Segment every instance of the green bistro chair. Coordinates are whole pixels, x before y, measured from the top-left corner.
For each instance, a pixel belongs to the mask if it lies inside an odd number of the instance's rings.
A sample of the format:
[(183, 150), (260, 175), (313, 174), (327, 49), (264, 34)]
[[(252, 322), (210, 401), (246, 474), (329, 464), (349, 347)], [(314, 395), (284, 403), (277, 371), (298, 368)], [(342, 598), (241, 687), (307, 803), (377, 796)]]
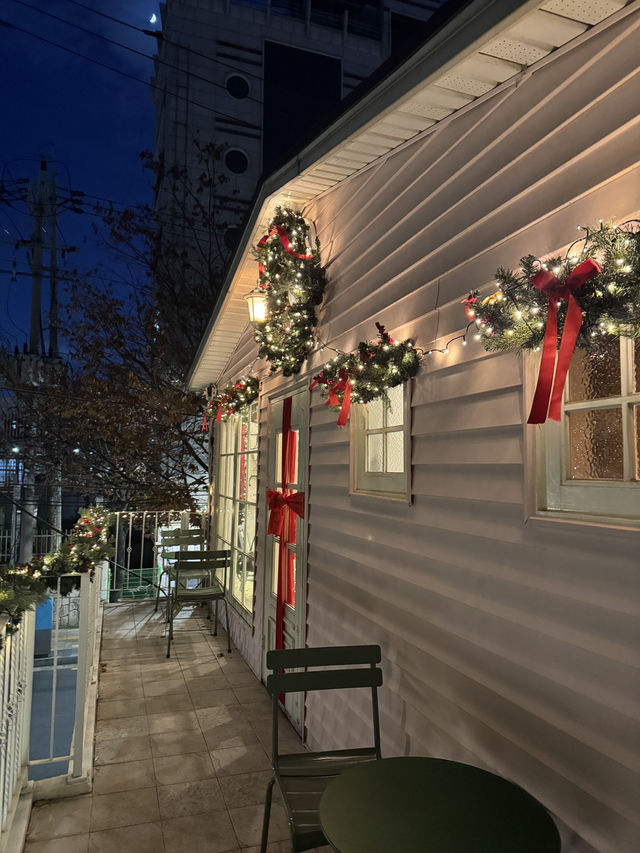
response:
[[(202, 551), (179, 551), (176, 555), (175, 563), (168, 567), (168, 580), (167, 603), (168, 637), (167, 658), (170, 657), (171, 643), (173, 639), (173, 621), (175, 613), (181, 603), (198, 605), (206, 602), (209, 606), (209, 617), (211, 617), (211, 603), (215, 601), (215, 610), (213, 635), (217, 637), (218, 621), (218, 602), (223, 601), (225, 610), (228, 645), (228, 652), (231, 653), (229, 622), (226, 594), (227, 578), (230, 559), (230, 550)], [(189, 581), (195, 582), (197, 586), (189, 586)], [(221, 571), (222, 577), (218, 576)]]
[[(185, 551), (190, 548), (203, 549), (204, 545), (204, 532), (197, 528), (182, 529), (172, 528), (160, 530), (160, 539), (159, 548), (161, 552), (163, 567), (163, 574), (169, 576), (169, 567), (177, 558), (179, 550)], [(162, 585), (159, 581), (157, 587), (155, 613), (158, 609)], [(170, 588), (170, 580), (168, 576), (167, 584)]]
[[(322, 794), (330, 781), (345, 770), (362, 763), (376, 760), (381, 758), (377, 689), (382, 683), (382, 671), (377, 665), (381, 660), (381, 651), (378, 645), (329, 647), (283, 650), (272, 650), (267, 653), (267, 666), (272, 672), (267, 679), (267, 689), (272, 698), (272, 763), (274, 774), (267, 786), (261, 846), (261, 853), (266, 853), (268, 836), (273, 786), (276, 781), (282, 796), (290, 830), (292, 853), (308, 850), (327, 843), (319, 818), (319, 805)], [(343, 689), (369, 688), (371, 692), (372, 726), (372, 742), (369, 746), (353, 749), (287, 754), (280, 753), (278, 743), (279, 694), (305, 691)], [(305, 668), (303, 672), (287, 672), (288, 668), (298, 670)]]

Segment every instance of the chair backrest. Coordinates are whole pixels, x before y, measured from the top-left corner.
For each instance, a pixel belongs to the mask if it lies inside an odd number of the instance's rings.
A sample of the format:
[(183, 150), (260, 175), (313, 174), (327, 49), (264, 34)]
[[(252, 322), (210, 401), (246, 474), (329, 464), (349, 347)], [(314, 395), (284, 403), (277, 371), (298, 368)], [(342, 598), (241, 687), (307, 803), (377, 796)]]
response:
[(190, 570), (195, 570), (211, 572), (217, 579), (219, 570), (222, 570), (223, 576), (220, 582), (223, 589), (226, 589), (227, 581), (227, 573), (230, 561), (230, 550), (177, 551), (174, 556), (176, 577), (179, 581), (179, 575), (181, 571), (188, 575)]
[[(277, 716), (279, 695), (294, 692), (305, 692), (317, 690), (371, 688), (373, 734), (376, 753), (380, 758), (380, 739), (377, 688), (382, 685), (382, 671), (377, 665), (381, 660), (381, 650), (379, 645), (363, 645), (359, 646), (339, 646), (267, 651), (267, 667), (274, 672), (267, 677), (267, 689), (272, 696), (273, 708), (273, 759), (277, 761), (278, 749), (278, 733)], [(287, 673), (288, 669), (305, 670)]]
[(161, 535), (161, 546), (164, 548), (186, 548), (190, 546), (194, 546), (202, 548), (204, 541), (204, 532), (199, 529), (193, 528), (185, 530), (175, 528), (173, 529), (163, 529), (160, 531)]

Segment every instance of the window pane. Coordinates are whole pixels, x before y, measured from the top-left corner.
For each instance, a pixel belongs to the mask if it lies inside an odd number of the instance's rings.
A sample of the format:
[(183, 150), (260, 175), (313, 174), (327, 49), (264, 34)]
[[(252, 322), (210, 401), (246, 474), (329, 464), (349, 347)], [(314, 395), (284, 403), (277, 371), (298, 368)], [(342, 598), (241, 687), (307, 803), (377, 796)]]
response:
[(575, 349), (569, 372), (569, 401), (573, 402), (594, 400), (614, 396), (619, 396), (621, 392), (620, 379), (620, 343), (618, 338), (613, 337), (602, 341), (597, 352), (591, 353), (579, 348)]
[(404, 472), (404, 436), (402, 431), (394, 431), (386, 434), (387, 448), (387, 473), (400, 473)]
[(367, 435), (367, 463), (366, 470), (369, 472), (383, 472), (383, 434)]
[(229, 453), (233, 451), (233, 440), (235, 423), (231, 422), (222, 422), (220, 425), (220, 436), (221, 440), (220, 449), (220, 453)]
[(636, 452), (635, 474), (633, 475), (633, 479), (640, 480), (640, 406), (634, 406), (634, 431), (635, 437), (634, 444)]
[(569, 478), (583, 480), (623, 480), (622, 421), (621, 409), (604, 409), (601, 410), (569, 412), (570, 467)]
[(251, 554), (254, 552), (255, 544), (256, 520), (256, 507), (251, 505), (246, 505), (245, 510), (246, 527), (245, 544), (245, 551)]
[(404, 386), (402, 384), (389, 389), (387, 393), (389, 405), (386, 411), (386, 425), (390, 427), (403, 425), (404, 419)]
[(220, 458), (220, 494), (229, 497), (233, 497), (233, 468), (234, 458), (231, 456), (224, 456)]
[(227, 543), (231, 543), (231, 536), (233, 517), (233, 504), (232, 500), (222, 498), (220, 502), (221, 519), (218, 528), (219, 534)]
[(247, 455), (247, 500), (253, 502), (257, 502), (257, 453), (251, 453)]
[(236, 552), (233, 552), (232, 561), (233, 561), (232, 572), (232, 590), (234, 597), (240, 601), (244, 600), (243, 599), (244, 557)]
[(240, 500), (246, 500), (247, 490), (247, 454), (242, 454), (237, 457), (238, 472), (236, 493), (235, 497)]
[(383, 427), (383, 400), (380, 398), (379, 398), (367, 404), (367, 429), (379, 429)]
[(258, 450), (258, 404), (254, 402), (250, 407), (249, 420), (249, 437), (248, 450)]
[(238, 506), (237, 527), (236, 534), (236, 547), (240, 550), (244, 551), (245, 533), (246, 507), (244, 503), (239, 503)]
[(245, 558), (245, 576), (243, 592), (243, 605), (247, 610), (251, 611), (253, 606), (254, 567), (253, 561), (249, 558)]

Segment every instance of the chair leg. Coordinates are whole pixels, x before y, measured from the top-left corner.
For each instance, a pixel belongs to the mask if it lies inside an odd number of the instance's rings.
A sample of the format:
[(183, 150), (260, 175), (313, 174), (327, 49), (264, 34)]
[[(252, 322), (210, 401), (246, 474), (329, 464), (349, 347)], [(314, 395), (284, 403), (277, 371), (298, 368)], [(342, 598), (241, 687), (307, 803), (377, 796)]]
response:
[(261, 842), (260, 853), (266, 853), (267, 847), (269, 827), (271, 806), (273, 786), (276, 778), (272, 778), (267, 785), (265, 800), (265, 808), (263, 820), (262, 837)]
[(170, 594), (167, 602), (168, 620), (168, 639), (167, 652), (166, 657), (170, 659), (170, 650), (172, 638), (173, 606), (173, 602), (172, 597)]
[(224, 599), (224, 603), (226, 618), (227, 633), (228, 643), (228, 653), (231, 654), (230, 632), (228, 608), (226, 597)]

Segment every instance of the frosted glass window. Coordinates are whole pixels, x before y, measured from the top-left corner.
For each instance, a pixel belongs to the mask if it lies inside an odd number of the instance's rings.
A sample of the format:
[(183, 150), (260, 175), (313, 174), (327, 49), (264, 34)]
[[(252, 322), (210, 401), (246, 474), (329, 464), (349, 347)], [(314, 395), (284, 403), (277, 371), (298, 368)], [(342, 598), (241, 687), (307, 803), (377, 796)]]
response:
[(383, 452), (383, 433), (371, 434), (367, 436), (367, 471), (372, 472), (380, 472), (384, 471)]
[(368, 429), (379, 429), (383, 427), (383, 422), (384, 408), (382, 399), (379, 398), (367, 404), (367, 425)]
[(619, 338), (612, 338), (599, 345), (597, 352), (588, 352), (582, 349), (576, 349), (573, 356), (569, 372), (569, 390), (568, 401), (572, 402), (596, 400), (621, 395), (621, 371), (619, 353)]
[(573, 479), (596, 480), (622, 480), (624, 475), (622, 443), (622, 409), (596, 409), (598, 410), (577, 411), (569, 413), (570, 463), (569, 477)]
[(404, 470), (404, 435), (402, 431), (387, 432), (386, 438), (387, 446), (386, 459), (387, 461), (386, 470), (391, 473), (402, 473)]
[(404, 401), (403, 386), (399, 385), (388, 390), (387, 394), (388, 398), (388, 405), (386, 415), (386, 427), (399, 426), (403, 424), (404, 420)]

